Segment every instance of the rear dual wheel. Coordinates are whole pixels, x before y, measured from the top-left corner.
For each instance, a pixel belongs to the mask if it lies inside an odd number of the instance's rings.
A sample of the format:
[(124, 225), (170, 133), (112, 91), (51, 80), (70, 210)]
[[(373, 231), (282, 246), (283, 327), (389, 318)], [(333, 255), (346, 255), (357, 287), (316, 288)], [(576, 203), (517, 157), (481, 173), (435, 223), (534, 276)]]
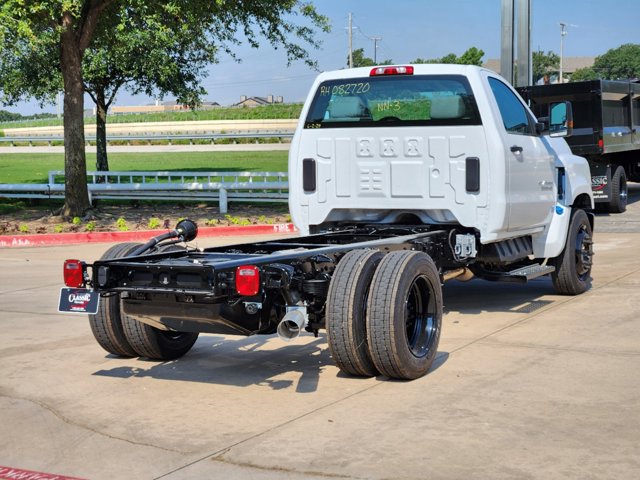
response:
[(608, 212), (613, 213), (622, 213), (626, 211), (628, 200), (628, 193), (627, 180), (624, 168), (621, 166), (617, 166), (614, 171), (611, 181), (611, 197), (607, 206)]
[[(123, 357), (133, 357), (138, 355), (136, 351), (132, 348), (125, 335), (122, 321), (121, 308), (121, 300), (119, 294), (112, 294), (112, 295), (101, 297), (98, 310), (95, 315), (89, 315), (89, 321), (94, 338), (103, 349), (112, 354)], [(102, 255), (101, 260), (107, 260), (125, 257), (141, 245), (138, 243), (122, 243), (114, 246), (109, 249)]]
[(350, 375), (370, 377), (378, 374), (370, 355), (366, 331), (366, 311), (370, 284), (376, 269), (382, 258), (383, 254), (375, 250), (354, 250), (347, 253), (338, 264), (334, 272), (330, 286), (327, 300), (326, 325), (329, 348), (333, 358), (340, 370)]
[(435, 360), (442, 322), (442, 294), (438, 272), (432, 259), (424, 253), (409, 251), (397, 251), (383, 256), (379, 251), (357, 250), (348, 253), (339, 263), (334, 273), (327, 300), (327, 331), (330, 350), (339, 368), (348, 375), (373, 376), (380, 373), (392, 378), (414, 379), (425, 375)]
[(435, 360), (442, 324), (442, 293), (439, 275), (433, 260), (423, 252), (399, 251), (388, 254), (381, 262), (373, 278), (368, 304), (367, 327), (368, 341), (373, 361), (379, 372), (389, 377), (403, 379), (414, 379), (425, 375)]
[[(100, 346), (108, 352), (121, 357), (130, 357), (141, 356), (159, 360), (171, 360), (186, 354), (197, 340), (198, 333), (184, 332), (164, 331), (139, 322), (133, 318), (122, 313), (122, 303), (119, 293), (101, 297), (98, 312), (94, 315), (89, 315), (89, 320), (93, 335)], [(136, 243), (122, 243), (112, 247), (103, 254), (100, 260), (114, 259), (124, 257), (130, 254), (142, 244)], [(170, 246), (160, 251), (176, 251), (182, 248), (175, 246)]]

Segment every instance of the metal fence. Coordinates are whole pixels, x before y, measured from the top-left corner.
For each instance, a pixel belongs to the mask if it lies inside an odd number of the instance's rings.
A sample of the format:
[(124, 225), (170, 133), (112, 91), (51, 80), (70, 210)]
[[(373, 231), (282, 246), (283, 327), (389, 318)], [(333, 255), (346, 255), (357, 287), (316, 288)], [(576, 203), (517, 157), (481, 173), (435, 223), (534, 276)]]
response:
[[(199, 172), (189, 171), (167, 172), (132, 171), (111, 172), (91, 171), (87, 173), (90, 199), (131, 199), (193, 201), (218, 201), (221, 213), (228, 212), (228, 203), (232, 201), (251, 202), (286, 202), (288, 198), (288, 174), (284, 172)], [(64, 179), (64, 171), (49, 171), (48, 184), (0, 184), (0, 197), (13, 198), (63, 198), (65, 190)]]
[[(170, 145), (174, 142), (182, 142), (187, 141), (192, 144), (196, 141), (208, 141), (212, 144), (223, 141), (227, 142), (230, 140), (235, 141), (241, 139), (254, 139), (258, 140), (275, 139), (281, 143), (283, 140), (292, 138), (293, 133), (288, 131), (279, 131), (275, 132), (246, 132), (224, 133), (192, 133), (170, 134), (145, 134), (111, 135), (106, 137), (107, 143), (120, 142), (129, 144), (134, 141), (139, 142), (146, 142), (150, 144), (154, 142), (166, 142)], [(0, 143), (8, 143), (12, 146), (19, 144), (27, 144), (32, 147), (35, 143), (42, 144), (46, 143), (50, 146), (55, 142), (64, 143), (64, 137), (60, 135), (31, 135), (29, 136), (12, 136), (0, 137)], [(95, 143), (96, 139), (96, 135), (85, 135), (85, 139), (86, 143)]]

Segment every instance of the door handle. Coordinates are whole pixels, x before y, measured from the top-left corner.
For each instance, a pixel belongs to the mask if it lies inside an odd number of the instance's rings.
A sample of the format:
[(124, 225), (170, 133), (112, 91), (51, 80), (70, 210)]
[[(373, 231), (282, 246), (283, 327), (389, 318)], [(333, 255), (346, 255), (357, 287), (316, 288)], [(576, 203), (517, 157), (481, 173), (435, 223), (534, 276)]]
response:
[(553, 182), (551, 181), (542, 180), (544, 181), (540, 181), (539, 184), (542, 190), (552, 190), (553, 188)]
[(520, 154), (523, 152), (523, 148), (520, 146), (514, 145), (510, 147), (510, 151), (514, 153)]

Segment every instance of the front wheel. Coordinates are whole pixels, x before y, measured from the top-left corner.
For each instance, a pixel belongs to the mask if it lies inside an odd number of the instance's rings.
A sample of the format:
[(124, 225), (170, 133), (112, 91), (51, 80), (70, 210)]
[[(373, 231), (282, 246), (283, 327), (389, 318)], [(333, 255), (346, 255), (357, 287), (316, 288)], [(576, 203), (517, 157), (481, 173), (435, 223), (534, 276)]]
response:
[(414, 379), (426, 374), (435, 359), (441, 331), (443, 310), (442, 291), (438, 271), (432, 259), (426, 253), (411, 251), (396, 251), (388, 254), (383, 258), (374, 275), (368, 301), (367, 314), (367, 335), (372, 358), (375, 366), (381, 373), (391, 378)]
[(572, 215), (567, 234), (567, 238), (563, 252), (551, 262), (557, 268), (551, 275), (554, 287), (557, 293), (564, 295), (576, 295), (584, 292), (590, 287), (593, 250), (593, 234), (591, 225), (585, 210), (575, 210)]

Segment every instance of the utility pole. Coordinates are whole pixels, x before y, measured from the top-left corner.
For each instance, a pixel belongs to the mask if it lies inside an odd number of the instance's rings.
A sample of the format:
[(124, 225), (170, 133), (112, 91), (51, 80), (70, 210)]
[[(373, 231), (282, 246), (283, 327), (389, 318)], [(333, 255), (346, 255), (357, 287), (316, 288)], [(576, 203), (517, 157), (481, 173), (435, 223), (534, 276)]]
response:
[(501, 61), (500, 72), (503, 77), (512, 84), (514, 84), (514, 63), (515, 57), (514, 53), (515, 33), (514, 23), (515, 13), (515, 0), (502, 0), (501, 5)]
[(516, 81), (515, 85), (520, 87), (532, 84), (532, 62), (531, 39), (531, 16), (532, 10), (531, 6), (532, 0), (519, 0), (517, 16), (518, 20), (517, 45), (517, 68)]
[(353, 68), (353, 61), (352, 40), (352, 13), (349, 13), (348, 26), (348, 33), (349, 53), (348, 57), (349, 61), (349, 68)]
[(382, 37), (371, 37), (371, 38), (374, 42), (374, 64), (378, 65), (377, 64), (377, 45), (378, 41), (382, 40)]
[(562, 21), (560, 24), (561, 29), (560, 50), (559, 74), (558, 83), (563, 83), (563, 43), (564, 38), (567, 34), (567, 32), (564, 28), (568, 25)]

